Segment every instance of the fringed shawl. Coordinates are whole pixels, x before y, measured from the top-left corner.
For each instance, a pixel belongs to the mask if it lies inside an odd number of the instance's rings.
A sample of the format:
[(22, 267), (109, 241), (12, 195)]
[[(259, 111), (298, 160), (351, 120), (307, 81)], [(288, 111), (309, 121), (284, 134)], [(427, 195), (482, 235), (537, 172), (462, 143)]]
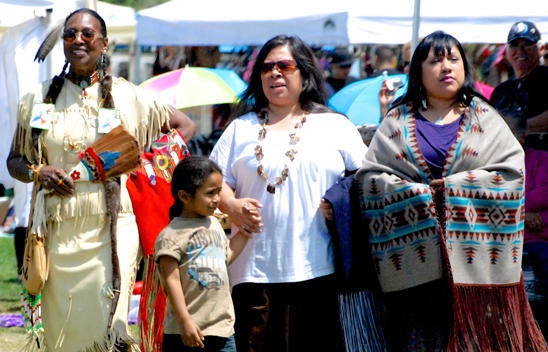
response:
[(546, 351), (546, 344), (532, 315), (521, 279), (521, 258), (523, 246), (524, 214), (524, 152), (499, 114), (488, 104), (476, 98), (466, 110), (458, 131), (456, 141), (449, 151), (443, 171), (444, 191), (437, 195), (429, 185), (433, 177), (418, 145), (415, 127), (415, 115), (404, 105), (391, 110), (379, 127), (356, 177), (363, 186), (362, 212), (369, 225), (371, 253), (383, 293), (400, 291), (445, 277), (452, 286), (454, 321), (448, 351)]

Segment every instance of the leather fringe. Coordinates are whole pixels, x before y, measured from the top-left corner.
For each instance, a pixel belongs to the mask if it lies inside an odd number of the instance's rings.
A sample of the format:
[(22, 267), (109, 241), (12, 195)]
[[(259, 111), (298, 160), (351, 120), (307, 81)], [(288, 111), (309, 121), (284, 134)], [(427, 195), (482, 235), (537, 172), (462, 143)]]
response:
[(160, 352), (162, 347), (163, 327), (163, 321), (165, 316), (166, 306), (166, 296), (162, 289), (153, 256), (149, 255), (144, 258), (143, 279), (143, 286), (139, 306), (139, 312), (138, 323), (140, 328), (141, 344), (141, 348), (142, 352)]

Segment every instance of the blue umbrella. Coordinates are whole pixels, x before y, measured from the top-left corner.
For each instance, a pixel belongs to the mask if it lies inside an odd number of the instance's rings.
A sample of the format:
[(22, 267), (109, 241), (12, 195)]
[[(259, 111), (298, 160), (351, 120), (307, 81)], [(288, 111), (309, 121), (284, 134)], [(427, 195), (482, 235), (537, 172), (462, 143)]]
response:
[(380, 105), (378, 97), (379, 92), (385, 79), (399, 78), (403, 84), (403, 87), (397, 90), (395, 95), (395, 99), (404, 94), (407, 88), (407, 74), (395, 74), (397, 75), (381, 76), (372, 78), (368, 78), (351, 83), (344, 87), (336, 93), (329, 99), (328, 104), (330, 108), (347, 116), (353, 124), (357, 126), (370, 125), (378, 125), (380, 120)]

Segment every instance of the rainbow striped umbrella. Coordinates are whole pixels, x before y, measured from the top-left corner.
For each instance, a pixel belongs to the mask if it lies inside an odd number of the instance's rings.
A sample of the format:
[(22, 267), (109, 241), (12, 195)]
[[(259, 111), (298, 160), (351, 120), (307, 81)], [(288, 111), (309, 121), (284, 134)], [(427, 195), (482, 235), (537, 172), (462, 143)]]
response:
[(186, 66), (183, 68), (171, 71), (153, 77), (141, 83), (140, 86), (147, 90), (151, 91), (178, 109), (199, 106), (236, 102), (239, 98), (240, 94), (248, 87), (244, 80), (233, 71), (229, 69), (194, 67)]

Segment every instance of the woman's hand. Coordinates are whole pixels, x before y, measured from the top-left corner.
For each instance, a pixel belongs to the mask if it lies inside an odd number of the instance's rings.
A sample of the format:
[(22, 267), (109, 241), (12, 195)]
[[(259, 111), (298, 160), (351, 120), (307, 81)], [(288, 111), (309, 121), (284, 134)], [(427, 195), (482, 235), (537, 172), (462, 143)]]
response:
[(73, 180), (69, 177), (63, 169), (54, 166), (48, 165), (43, 165), (37, 172), (37, 179), (44, 189), (53, 191), (57, 195), (64, 197), (72, 196), (74, 193), (74, 184)]
[(443, 192), (445, 187), (445, 182), (443, 178), (439, 178), (441, 179), (435, 179), (430, 182), (429, 186), (436, 192)]
[(542, 231), (545, 225), (542, 218), (540, 214), (536, 212), (525, 212), (525, 225), (527, 229), (534, 232), (538, 232)]
[(331, 203), (326, 200), (323, 197), (321, 200), (320, 206), (320, 210), (325, 218), (325, 219), (329, 221), (333, 221), (334, 219), (333, 209)]
[(390, 90), (387, 85), (386, 81), (385, 79), (382, 84), (381, 88), (379, 92), (379, 101), (381, 109), (381, 119), (384, 118), (389, 108), (395, 97), (395, 93), (397, 89), (393, 90)]
[(233, 215), (228, 215), (231, 217), (231, 221), (239, 227), (243, 235), (245, 235), (248, 237), (253, 233), (262, 233), (263, 228), (262, 218), (259, 209), (263, 206), (258, 201), (252, 198), (243, 198), (239, 199), (234, 199), (236, 212), (233, 213)]
[(224, 182), (221, 192), (221, 201), (219, 205), (219, 210), (228, 215), (232, 224), (240, 228), (240, 232), (245, 236), (249, 238), (252, 233), (261, 233), (263, 228), (262, 218), (259, 209), (262, 208), (262, 204), (257, 200), (253, 198), (236, 198), (233, 190)]

